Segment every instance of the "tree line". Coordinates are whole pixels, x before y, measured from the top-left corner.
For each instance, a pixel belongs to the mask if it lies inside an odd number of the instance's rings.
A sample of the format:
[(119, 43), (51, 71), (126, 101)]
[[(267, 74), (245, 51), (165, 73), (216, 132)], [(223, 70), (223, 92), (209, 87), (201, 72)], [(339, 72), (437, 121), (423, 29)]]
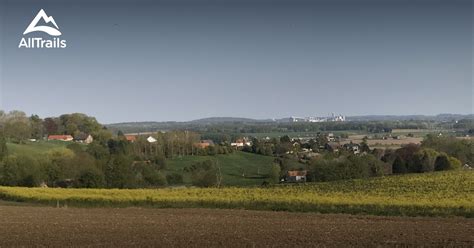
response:
[(23, 111), (11, 111), (7, 113), (0, 110), (0, 127), (6, 139), (11, 142), (18, 143), (23, 143), (30, 139), (42, 139), (50, 135), (56, 135), (60, 134), (76, 136), (82, 133), (93, 135), (96, 139), (106, 140), (112, 137), (112, 133), (109, 131), (94, 118), (81, 113), (65, 114), (58, 117), (50, 117), (43, 119), (36, 115), (27, 116)]

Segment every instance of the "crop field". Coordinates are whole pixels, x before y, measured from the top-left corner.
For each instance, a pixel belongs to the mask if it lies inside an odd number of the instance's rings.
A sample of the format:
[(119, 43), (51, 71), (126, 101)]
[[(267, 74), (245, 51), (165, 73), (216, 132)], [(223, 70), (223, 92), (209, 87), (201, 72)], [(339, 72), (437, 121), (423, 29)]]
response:
[(0, 198), (5, 200), (47, 204), (55, 206), (82, 206), (86, 207), (101, 206), (120, 207), (141, 206), (161, 208), (217, 208), (288, 211), (303, 212), (337, 213), (410, 216), (453, 216), (474, 217), (474, 171), (461, 171), (403, 175), (380, 178), (293, 185), (278, 185), (266, 188), (251, 187), (199, 188), (131, 189), (127, 190), (111, 189), (75, 189), (0, 187)]
[(140, 208), (62, 208), (5, 203), (0, 202), (0, 247), (160, 247), (373, 247), (472, 247), (474, 243), (472, 232), (474, 228), (474, 219), (458, 218), (391, 217), (301, 213), (237, 210), (205, 209), (162, 209)]

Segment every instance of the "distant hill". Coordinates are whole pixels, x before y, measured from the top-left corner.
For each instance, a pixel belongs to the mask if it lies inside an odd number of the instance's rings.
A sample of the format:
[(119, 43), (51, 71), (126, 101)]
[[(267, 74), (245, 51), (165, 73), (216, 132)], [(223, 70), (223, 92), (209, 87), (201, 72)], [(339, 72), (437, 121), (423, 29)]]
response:
[(223, 123), (248, 123), (261, 122), (265, 120), (260, 120), (248, 118), (230, 117), (210, 117), (208, 118), (204, 118), (191, 121), (189, 122), (192, 123), (210, 124)]
[[(118, 132), (120, 130), (125, 133), (135, 133), (152, 132), (172, 130), (181, 129), (205, 131), (206, 127), (214, 125), (230, 125), (234, 124), (239, 125), (250, 125), (255, 124), (259, 125), (276, 124), (290, 124), (290, 118), (272, 119), (257, 119), (237, 117), (210, 117), (184, 122), (177, 122), (173, 121), (163, 122), (155, 122), (151, 121), (139, 122), (130, 122), (109, 124), (105, 126), (114, 132)], [(467, 119), (474, 120), (474, 115), (446, 114), (440, 114), (435, 116), (421, 115), (377, 115), (349, 116), (345, 118), (349, 122), (384, 121), (425, 121), (448, 122), (456, 120)]]

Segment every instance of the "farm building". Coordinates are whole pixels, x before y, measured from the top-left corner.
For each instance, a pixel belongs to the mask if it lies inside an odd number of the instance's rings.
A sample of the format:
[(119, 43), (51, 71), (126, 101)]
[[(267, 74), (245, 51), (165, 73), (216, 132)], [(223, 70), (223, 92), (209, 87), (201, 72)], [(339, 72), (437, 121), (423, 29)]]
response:
[(75, 139), (70, 135), (49, 135), (48, 138), (48, 140), (52, 140), (65, 141), (72, 141)]
[(240, 148), (246, 146), (251, 146), (251, 142), (250, 142), (246, 139), (238, 139), (234, 142), (230, 144), (232, 145), (230, 146)]
[(74, 141), (81, 143), (89, 144), (93, 142), (93, 137), (89, 134), (82, 133), (78, 135), (77, 134), (74, 138)]
[(157, 139), (153, 138), (155, 137), (150, 136), (147, 138), (147, 142), (149, 143), (153, 143), (157, 142)]
[(137, 138), (137, 136), (135, 135), (125, 135), (126, 140), (130, 142), (135, 142)]
[(194, 146), (198, 148), (202, 148), (203, 149), (214, 145), (214, 142), (211, 140), (202, 140), (198, 143), (194, 143)]
[(290, 171), (288, 171), (286, 176), (285, 181), (290, 182), (306, 182), (307, 171), (305, 170), (300, 171), (294, 170)]

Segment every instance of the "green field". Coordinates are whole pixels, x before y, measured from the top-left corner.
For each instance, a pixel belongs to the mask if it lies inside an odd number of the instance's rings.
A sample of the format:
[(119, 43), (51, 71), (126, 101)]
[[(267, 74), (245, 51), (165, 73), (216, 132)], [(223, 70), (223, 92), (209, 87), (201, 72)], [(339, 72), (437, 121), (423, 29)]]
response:
[[(181, 174), (186, 166), (190, 166), (195, 163), (207, 160), (215, 160), (220, 168), (221, 170), (224, 185), (232, 186), (249, 185), (260, 185), (267, 177), (270, 171), (274, 158), (269, 156), (265, 156), (237, 151), (231, 154), (226, 155), (206, 156), (185, 156), (167, 160), (167, 173), (175, 172)], [(190, 184), (190, 180), (185, 174), (184, 181), (186, 184)]]
[(45, 153), (50, 150), (53, 149), (62, 147), (66, 147), (67, 145), (71, 143), (72, 142), (54, 141), (38, 141), (36, 142), (28, 142), (25, 144), (23, 144), (7, 143), (7, 147), (10, 154), (18, 154), (37, 155)]
[(184, 188), (138, 189), (123, 190), (117, 189), (76, 189), (0, 187), (0, 199), (6, 200), (64, 206), (105, 207), (119, 207), (138, 206), (164, 208), (187, 208), (191, 207), (248, 209), (330, 213), (415, 216), (455, 216), (474, 217), (474, 171), (452, 171), (421, 174), (415, 174), (358, 180), (353, 180), (301, 185), (278, 185), (266, 188), (252, 187), (240, 188), (236, 187), (216, 188)]

